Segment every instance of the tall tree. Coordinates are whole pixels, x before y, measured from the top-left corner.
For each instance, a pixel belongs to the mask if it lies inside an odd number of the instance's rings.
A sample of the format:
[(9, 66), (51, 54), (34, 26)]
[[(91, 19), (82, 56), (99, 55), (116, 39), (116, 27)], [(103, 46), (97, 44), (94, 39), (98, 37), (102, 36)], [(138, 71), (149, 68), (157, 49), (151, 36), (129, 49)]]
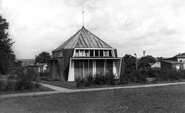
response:
[(156, 60), (153, 56), (149, 55), (148, 55), (144, 57), (141, 57), (140, 61), (139, 59), (139, 68), (141, 69), (145, 69), (149, 63), (155, 63), (156, 61)]
[(13, 40), (9, 38), (9, 35), (7, 30), (8, 30), (9, 25), (6, 21), (6, 19), (2, 18), (1, 14), (0, 16), (0, 73), (2, 74), (6, 74), (8, 73), (8, 69), (11, 63), (11, 62), (15, 60), (15, 56), (14, 53), (11, 48), (13, 43), (15, 43), (11, 41)]
[(51, 58), (51, 57), (50, 53), (46, 52), (41, 52), (40, 54), (36, 56), (35, 62), (38, 63), (46, 63), (46, 60)]
[(127, 54), (124, 56), (125, 66), (125, 71), (126, 73), (130, 72), (134, 70), (136, 70), (136, 58), (134, 56)]

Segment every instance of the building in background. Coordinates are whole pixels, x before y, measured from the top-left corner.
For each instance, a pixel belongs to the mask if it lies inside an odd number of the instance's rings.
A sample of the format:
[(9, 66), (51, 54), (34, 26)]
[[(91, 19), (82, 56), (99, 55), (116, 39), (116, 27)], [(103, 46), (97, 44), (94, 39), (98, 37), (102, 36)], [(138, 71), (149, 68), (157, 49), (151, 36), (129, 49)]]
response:
[(161, 69), (168, 69), (172, 70), (170, 69), (180, 70), (184, 69), (183, 64), (184, 63), (176, 61), (168, 60), (161, 60)]
[[(171, 62), (172, 65), (171, 65), (172, 67), (169, 68), (173, 68), (174, 69), (176, 64), (176, 69), (180, 68), (179, 69), (182, 69), (185, 70), (185, 56), (184, 55), (178, 55), (171, 58), (169, 58), (162, 60), (167, 62), (168, 61), (169, 64)], [(164, 65), (161, 64), (161, 68), (164, 68)], [(167, 68), (165, 67), (165, 68)], [(168, 66), (169, 67), (169, 66)]]

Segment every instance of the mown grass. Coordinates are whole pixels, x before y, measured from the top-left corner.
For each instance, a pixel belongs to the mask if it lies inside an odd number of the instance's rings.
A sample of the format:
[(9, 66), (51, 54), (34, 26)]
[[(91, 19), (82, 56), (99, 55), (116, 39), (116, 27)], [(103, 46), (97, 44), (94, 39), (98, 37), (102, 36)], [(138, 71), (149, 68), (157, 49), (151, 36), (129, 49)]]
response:
[(33, 113), (31, 112), (38, 113), (149, 113), (147, 112), (154, 113), (158, 112), (163, 113), (172, 113), (176, 112), (180, 113), (185, 112), (185, 85), (173, 85), (175, 86), (155, 87), (148, 88), (126, 89), (109, 90), (103, 91), (86, 92), (72, 93), (63, 93), (50, 95), (46, 95), (33, 97), (27, 97), (5, 98), (0, 98), (0, 111), (3, 113), (12, 113), (10, 112), (19, 113)]

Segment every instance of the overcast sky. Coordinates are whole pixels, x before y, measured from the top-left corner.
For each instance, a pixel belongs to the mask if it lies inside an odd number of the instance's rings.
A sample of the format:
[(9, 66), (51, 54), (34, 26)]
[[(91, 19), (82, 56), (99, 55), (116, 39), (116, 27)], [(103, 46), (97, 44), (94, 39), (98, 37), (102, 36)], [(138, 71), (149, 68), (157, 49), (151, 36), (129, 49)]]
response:
[(0, 0), (0, 14), (6, 19), (9, 24), (9, 30), (10, 36), (15, 42), (13, 49), (16, 55), (17, 59), (24, 59), (33, 58), (43, 51), (50, 52), (56, 48), (69, 38), (82, 27), (82, 6), (85, 6), (85, 28), (87, 29), (110, 45), (118, 50), (118, 54), (120, 57), (128, 54), (134, 55), (135, 52), (141, 58), (144, 49), (147, 55), (151, 55), (155, 57), (170, 57), (180, 53), (185, 52), (185, 0)]

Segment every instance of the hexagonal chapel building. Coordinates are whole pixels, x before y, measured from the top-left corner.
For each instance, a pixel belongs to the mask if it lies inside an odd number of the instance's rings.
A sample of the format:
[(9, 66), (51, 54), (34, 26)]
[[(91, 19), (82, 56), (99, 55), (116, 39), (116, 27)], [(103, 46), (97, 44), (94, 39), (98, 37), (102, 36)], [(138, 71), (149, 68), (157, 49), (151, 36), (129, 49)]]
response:
[(90, 75), (94, 76), (98, 74), (103, 75), (101, 76), (108, 74), (114, 74), (116, 78), (119, 78), (120, 76), (122, 64), (122, 58), (117, 57), (117, 50), (112, 47), (99, 38), (89, 31), (83, 26), (83, 27), (66, 41), (61, 45), (52, 51), (52, 58), (47, 60), (47, 62), (49, 69), (52, 78), (56, 78), (61, 80), (64, 81), (74, 81), (78, 78), (84, 78)]

